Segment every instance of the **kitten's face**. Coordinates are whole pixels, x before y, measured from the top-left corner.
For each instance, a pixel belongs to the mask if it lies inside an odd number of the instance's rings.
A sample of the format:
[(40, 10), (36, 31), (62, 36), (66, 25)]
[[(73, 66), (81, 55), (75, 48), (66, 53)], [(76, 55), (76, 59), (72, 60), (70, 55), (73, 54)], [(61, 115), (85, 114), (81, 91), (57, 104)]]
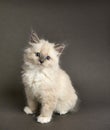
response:
[(41, 40), (36, 39), (38, 38), (36, 34), (34, 32), (34, 38), (32, 34), (31, 38), (32, 38), (30, 42), (30, 44), (31, 44), (29, 48), (25, 50), (25, 56), (24, 54), (25, 62), (33, 63), (31, 64), (36, 65), (37, 65), (37, 66), (42, 68), (43, 67), (53, 67), (57, 66), (59, 61), (59, 57), (61, 53), (64, 48), (64, 44), (62, 47), (62, 45), (58, 45), (57, 43), (57, 46), (54, 44), (47, 42), (49, 41)]
[(43, 40), (41, 40), (40, 43), (34, 44), (30, 46), (31, 47), (27, 49), (26, 53), (26, 57), (29, 63), (30, 62), (33, 64), (43, 67), (51, 67), (57, 64), (58, 64), (59, 58), (57, 55), (57, 53), (54, 48), (53, 45), (54, 44), (51, 44)]

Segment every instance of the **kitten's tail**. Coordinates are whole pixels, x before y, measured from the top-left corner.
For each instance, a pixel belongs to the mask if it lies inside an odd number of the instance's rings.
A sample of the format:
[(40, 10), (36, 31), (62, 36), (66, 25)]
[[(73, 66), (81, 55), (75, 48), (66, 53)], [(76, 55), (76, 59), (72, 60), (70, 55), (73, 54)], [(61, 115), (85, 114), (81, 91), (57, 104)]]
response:
[(79, 111), (79, 106), (81, 102), (80, 98), (79, 98), (77, 93), (75, 91), (76, 97), (75, 105), (74, 103), (72, 104), (74, 104), (71, 110), (69, 111), (71, 112), (75, 112)]
[(75, 105), (71, 111), (71, 112), (75, 112), (79, 111), (80, 107), (79, 106), (81, 102), (82, 101), (78, 98)]

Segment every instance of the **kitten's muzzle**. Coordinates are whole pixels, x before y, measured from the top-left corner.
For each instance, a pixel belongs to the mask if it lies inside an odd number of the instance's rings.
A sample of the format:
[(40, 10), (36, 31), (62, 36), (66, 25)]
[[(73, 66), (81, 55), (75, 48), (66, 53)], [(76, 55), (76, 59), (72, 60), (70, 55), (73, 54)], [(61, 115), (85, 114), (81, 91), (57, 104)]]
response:
[(42, 64), (44, 61), (45, 60), (40, 60), (38, 61)]
[(39, 61), (42, 65), (46, 59), (45, 57), (41, 55), (39, 58)]

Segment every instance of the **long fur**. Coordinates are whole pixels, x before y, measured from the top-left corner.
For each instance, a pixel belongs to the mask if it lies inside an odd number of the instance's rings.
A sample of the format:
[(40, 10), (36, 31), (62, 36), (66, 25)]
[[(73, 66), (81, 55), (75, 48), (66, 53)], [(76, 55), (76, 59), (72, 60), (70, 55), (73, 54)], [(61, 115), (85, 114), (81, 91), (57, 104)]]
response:
[[(56, 112), (60, 114), (65, 114), (70, 111), (74, 110), (78, 97), (73, 86), (72, 85), (70, 78), (67, 73), (63, 70), (61, 68), (59, 65), (59, 62), (60, 56), (64, 48), (64, 44), (63, 46), (61, 45), (57, 46), (53, 43), (48, 43), (50, 42), (41, 39), (41, 40), (38, 41), (36, 38), (36, 41), (32, 42), (30, 40), (29, 45), (30, 43), (29, 47), (24, 50), (24, 62), (22, 75), (23, 83), (24, 83), (28, 106), (25, 107), (24, 110), (27, 114), (32, 114), (36, 110), (38, 102), (42, 103), (41, 104), (41, 112), (39, 116), (37, 117), (37, 121), (41, 123), (47, 123), (51, 121), (52, 116), (53, 112)], [(39, 57), (35, 54), (40, 51), (40, 55), (41, 53), (43, 57), (50, 56), (50, 58), (49, 60), (45, 59), (44, 63), (42, 65), (39, 61)], [(35, 36), (34, 39), (35, 41)]]

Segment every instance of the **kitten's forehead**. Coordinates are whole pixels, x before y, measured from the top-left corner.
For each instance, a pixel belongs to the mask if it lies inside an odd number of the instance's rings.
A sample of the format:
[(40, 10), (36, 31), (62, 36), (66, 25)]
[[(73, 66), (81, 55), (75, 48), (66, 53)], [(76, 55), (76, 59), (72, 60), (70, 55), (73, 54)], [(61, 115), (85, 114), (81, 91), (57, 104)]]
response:
[(49, 53), (52, 48), (48, 43), (44, 43), (46, 44), (42, 45), (41, 50), (40, 50), (43, 55), (45, 55)]
[(43, 55), (49, 55), (50, 54), (51, 55), (53, 53), (54, 49), (53, 48), (53, 44), (52, 44), (47, 41), (41, 41), (41, 43), (39, 43), (39, 50), (42, 54)]

